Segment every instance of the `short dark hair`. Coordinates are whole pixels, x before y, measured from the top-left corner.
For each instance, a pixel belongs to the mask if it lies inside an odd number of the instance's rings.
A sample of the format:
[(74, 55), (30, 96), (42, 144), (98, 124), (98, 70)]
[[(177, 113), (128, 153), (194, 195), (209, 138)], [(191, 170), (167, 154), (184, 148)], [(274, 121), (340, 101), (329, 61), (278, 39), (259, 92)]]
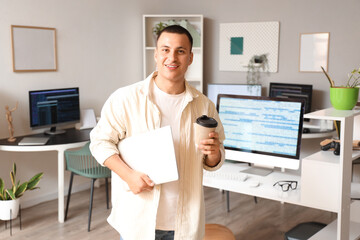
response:
[(166, 32), (168, 33), (185, 34), (188, 38), (191, 46), (190, 50), (192, 49), (193, 43), (193, 39), (191, 35), (188, 30), (183, 27), (179, 25), (171, 25), (166, 27), (162, 30), (160, 32), (158, 35), (156, 40), (158, 41), (158, 40), (162, 34), (162, 33)]

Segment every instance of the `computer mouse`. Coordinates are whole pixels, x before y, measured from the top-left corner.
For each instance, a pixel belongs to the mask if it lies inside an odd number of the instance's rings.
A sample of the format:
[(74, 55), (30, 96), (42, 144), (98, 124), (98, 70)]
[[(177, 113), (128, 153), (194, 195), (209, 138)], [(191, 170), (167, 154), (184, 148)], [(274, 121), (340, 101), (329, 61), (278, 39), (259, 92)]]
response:
[(246, 181), (248, 179), (248, 175), (246, 174), (243, 174), (239, 175), (239, 180), (242, 181)]
[(259, 186), (260, 184), (260, 182), (256, 180), (251, 180), (250, 182), (249, 180), (249, 185), (250, 187), (254, 187), (254, 188)]

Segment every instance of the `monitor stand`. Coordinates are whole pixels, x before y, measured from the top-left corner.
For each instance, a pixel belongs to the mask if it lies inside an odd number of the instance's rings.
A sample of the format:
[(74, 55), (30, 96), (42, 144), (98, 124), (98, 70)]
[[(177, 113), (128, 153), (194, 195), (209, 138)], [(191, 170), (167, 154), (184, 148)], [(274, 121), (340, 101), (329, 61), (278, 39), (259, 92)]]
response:
[(50, 130), (47, 130), (43, 133), (50, 135), (64, 134), (66, 131), (61, 129), (56, 129), (56, 127), (51, 127)]
[(243, 170), (240, 172), (244, 173), (256, 175), (262, 176), (266, 176), (270, 174), (272, 171), (273, 173), (273, 169), (268, 168), (256, 167), (250, 167), (250, 168)]

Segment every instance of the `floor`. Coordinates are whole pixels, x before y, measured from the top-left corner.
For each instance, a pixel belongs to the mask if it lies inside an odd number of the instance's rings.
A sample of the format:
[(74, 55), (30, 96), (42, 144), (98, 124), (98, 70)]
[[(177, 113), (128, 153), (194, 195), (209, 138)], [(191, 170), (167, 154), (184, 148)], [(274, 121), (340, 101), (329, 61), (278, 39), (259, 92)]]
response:
[[(284, 204), (274, 201), (259, 198), (256, 204), (253, 197), (235, 193), (230, 193), (230, 212), (226, 212), (226, 195), (219, 190), (205, 187), (204, 189), (206, 210), (206, 222), (222, 224), (231, 229), (235, 235), (237, 240), (283, 240), (285, 232), (300, 222), (313, 221), (317, 221), (325, 223), (329, 223), (336, 218), (336, 214), (314, 209), (288, 204)], [(22, 230), (19, 229), (19, 219), (14, 220), (12, 234), (11, 238), (9, 228), (5, 229), (5, 223), (0, 220), (0, 240), (33, 240), (64, 239), (68, 240), (91, 239), (97, 240), (102, 239), (119, 239), (119, 234), (107, 224), (106, 219), (111, 211), (106, 209), (105, 192), (105, 187), (95, 188), (93, 214), (92, 218), (91, 231), (87, 232), (88, 205), (89, 195), (89, 191), (80, 192), (72, 195), (68, 217), (68, 220), (62, 224), (57, 222), (57, 200), (47, 202), (22, 210)]]

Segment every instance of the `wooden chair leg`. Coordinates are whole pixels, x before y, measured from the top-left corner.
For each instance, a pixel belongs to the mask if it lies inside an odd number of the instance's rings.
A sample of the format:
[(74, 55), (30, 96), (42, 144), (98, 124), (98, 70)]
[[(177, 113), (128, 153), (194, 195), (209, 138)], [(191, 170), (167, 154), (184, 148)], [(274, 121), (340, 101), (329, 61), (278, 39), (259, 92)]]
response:
[(108, 210), (109, 208), (109, 198), (108, 183), (108, 178), (105, 178), (105, 182), (106, 194), (107, 208)]
[(67, 216), (68, 212), (69, 204), (71, 196), (72, 187), (74, 174), (72, 171), (71, 173), (69, 187), (68, 192), (67, 201), (65, 213), (65, 221), (67, 220)]
[(96, 180), (97, 179), (92, 179), (91, 184), (90, 202), (89, 207), (88, 225), (88, 232), (90, 232), (91, 218), (92, 213), (93, 197), (94, 188), (94, 184)]

